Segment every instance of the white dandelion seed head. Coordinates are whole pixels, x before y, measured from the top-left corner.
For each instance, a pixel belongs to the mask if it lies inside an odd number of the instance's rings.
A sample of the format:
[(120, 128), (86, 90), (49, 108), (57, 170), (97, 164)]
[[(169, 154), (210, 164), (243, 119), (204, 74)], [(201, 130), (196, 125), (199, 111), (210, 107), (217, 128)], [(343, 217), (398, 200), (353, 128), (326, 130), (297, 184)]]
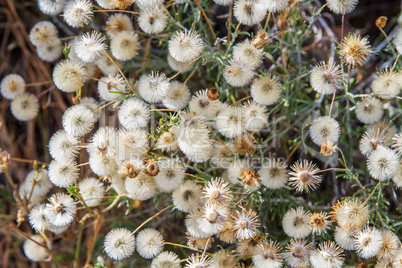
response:
[(106, 51), (107, 47), (105, 43), (105, 37), (100, 33), (96, 31), (93, 31), (89, 33), (85, 33), (78, 38), (74, 43), (74, 47), (76, 55), (84, 62), (93, 62), (100, 58), (101, 55)]
[(63, 47), (60, 41), (61, 40), (57, 40), (52, 43), (43, 46), (37, 47), (36, 46), (36, 51), (38, 55), (38, 57), (44, 61), (49, 62), (53, 62), (60, 58), (63, 53), (62, 52)]
[(191, 30), (180, 31), (176, 31), (171, 37), (169, 41), (168, 50), (169, 48), (169, 54), (176, 60), (180, 62), (190, 62), (194, 60), (201, 55), (202, 51), (203, 51), (204, 45), (203, 41), (200, 35), (196, 31), (191, 29)]
[(229, 211), (227, 207), (214, 205), (210, 204), (207, 204), (203, 209), (203, 213), (202, 217), (198, 220), (200, 230), (205, 233), (209, 235), (214, 235), (218, 233), (223, 230), (225, 221), (229, 215)]
[(233, 47), (233, 57), (234, 59), (238, 59), (242, 61), (252, 69), (254, 69), (258, 67), (262, 62), (263, 58), (263, 51), (264, 50), (255, 48), (250, 39), (247, 39), (237, 44)]
[(61, 60), (54, 68), (52, 77), (56, 87), (64, 92), (70, 93), (78, 90), (84, 85), (85, 79), (84, 80), (86, 73), (83, 64), (72, 60)]
[(334, 238), (337, 244), (341, 247), (346, 250), (355, 250), (356, 248), (356, 244), (355, 239), (356, 231), (351, 230), (347, 230), (350, 228), (343, 228), (338, 226), (335, 228), (334, 237)]
[(402, 88), (402, 77), (400, 73), (397, 73), (389, 70), (385, 70), (383, 71), (378, 73), (378, 74), (373, 80), (371, 87), (373, 91), (373, 93), (378, 94), (380, 98), (385, 99), (390, 99), (395, 97), (393, 96), (398, 96)]
[(290, 243), (286, 246), (287, 251), (283, 254), (284, 258), (287, 263), (291, 268), (304, 267), (308, 267), (309, 263), (309, 257), (311, 248), (311, 244), (307, 244), (307, 241), (303, 239), (291, 239)]
[(190, 213), (186, 215), (185, 222), (184, 221), (186, 228), (187, 232), (192, 236), (196, 238), (208, 238), (209, 234), (206, 233), (201, 230), (198, 223), (200, 218), (203, 216), (203, 211), (200, 209), (194, 209), (190, 211)]
[(137, 235), (136, 240), (136, 244), (137, 252), (144, 258), (149, 259), (153, 258), (159, 254), (163, 250), (164, 244), (164, 240), (162, 234), (158, 231), (157, 230), (148, 228), (143, 230)]
[(53, 43), (59, 38), (57, 37), (58, 33), (56, 26), (52, 23), (48, 21), (40, 21), (34, 25), (29, 34), (29, 38), (31, 42), (34, 46), (38, 47), (52, 43)]
[(87, 206), (93, 206), (98, 204), (102, 202), (102, 198), (105, 194), (105, 188), (102, 182), (97, 179), (93, 177), (90, 177), (83, 180), (78, 184), (79, 188), (79, 191)]
[(202, 187), (194, 182), (192, 181), (185, 181), (182, 185), (173, 192), (172, 196), (174, 207), (183, 212), (188, 212), (199, 207), (201, 205)]
[(242, 240), (254, 238), (258, 233), (257, 227), (259, 226), (259, 218), (257, 214), (253, 211), (249, 210), (249, 211), (244, 210), (240, 211), (242, 212), (236, 211), (236, 213), (233, 217), (233, 227), (236, 232), (236, 236), (240, 241)]
[(158, 6), (154, 6), (144, 10), (141, 10), (138, 20), (139, 26), (141, 30), (148, 34), (158, 34), (164, 31), (165, 27), (166, 29), (167, 21), (168, 17), (163, 9)]
[(128, 230), (124, 228), (118, 228), (110, 231), (106, 236), (104, 242), (104, 249), (106, 253), (111, 259), (116, 260), (121, 260), (130, 257), (134, 253), (135, 247), (135, 238), (133, 234)]
[(163, 251), (156, 257), (152, 260), (150, 268), (163, 268), (167, 267), (172, 268), (181, 268), (180, 261), (178, 255), (170, 251)]
[(358, 3), (358, 0), (327, 0), (328, 8), (333, 12), (336, 14), (340, 14), (344, 15), (352, 12), (355, 8)]
[(275, 241), (268, 241), (270, 242), (263, 241), (257, 245), (257, 247), (252, 257), (252, 259), (256, 267), (261, 267), (278, 268), (282, 267), (283, 263), (282, 256), (279, 252), (280, 249), (278, 243)]
[(311, 233), (311, 229), (309, 223), (309, 219), (311, 215), (309, 212), (305, 212), (303, 208), (304, 207), (298, 207), (295, 209), (293, 208), (287, 211), (283, 218), (282, 223), (283, 228), (285, 233), (290, 237), (295, 238), (297, 239), (306, 237)]
[(171, 56), (169, 52), (168, 54), (167, 61), (170, 68), (177, 72), (181, 71), (181, 73), (183, 73), (188, 72), (192, 70), (195, 64), (195, 62), (194, 62), (190, 64), (191, 61), (187, 62), (182, 62), (178, 61)]
[(99, 111), (95, 111), (99, 108), (99, 104), (97, 100), (94, 99), (96, 98), (90, 97), (82, 97), (80, 101), (80, 104), (85, 106), (90, 109), (93, 113), (95, 118), (98, 119), (99, 119), (100, 115), (100, 113)]
[(49, 228), (50, 224), (45, 215), (46, 210), (44, 209), (46, 208), (45, 204), (40, 204), (32, 208), (32, 209), (29, 214), (29, 222), (33, 229), (34, 229), (38, 232), (43, 232), (47, 229)]
[(39, 111), (39, 103), (37, 97), (30, 93), (23, 92), (15, 97), (11, 102), (10, 109), (11, 107), (11, 112), (16, 119), (20, 121), (29, 121), (33, 119), (38, 115)]
[(110, 127), (99, 127), (98, 129), (91, 138), (87, 145), (87, 151), (90, 156), (95, 155), (107, 155), (111, 156), (115, 155), (118, 147), (119, 138), (117, 132), (117, 131), (114, 127)]
[(56, 161), (61, 162), (65, 162), (72, 161), (78, 156), (80, 149), (78, 146), (79, 140), (74, 137), (63, 130), (59, 130), (53, 134), (49, 141), (48, 145), (50, 154)]
[(141, 201), (145, 201), (150, 199), (155, 196), (157, 187), (157, 185), (154, 178), (142, 172), (137, 176), (135, 178), (131, 178), (127, 177), (125, 181), (125, 186), (126, 190), (132, 197)]
[(117, 156), (119, 160), (136, 159), (140, 159), (147, 150), (149, 146), (148, 135), (144, 130), (133, 129), (135, 130), (129, 130), (121, 128), (118, 134), (118, 141)]
[(282, 160), (275, 158), (271, 158), (263, 162), (262, 166), (259, 172), (260, 176), (261, 182), (264, 186), (270, 189), (278, 189), (284, 187), (288, 181), (288, 173), (286, 169), (287, 167), (286, 162), (285, 164)]
[(281, 87), (282, 86), (278, 79), (274, 76), (261, 76), (255, 79), (254, 79), (251, 85), (250, 92), (253, 99), (258, 103), (262, 105), (271, 105), (278, 101), (280, 97), (282, 92)]
[(362, 230), (356, 234), (355, 240), (356, 244), (356, 251), (359, 256), (364, 259), (368, 259), (373, 257), (377, 255), (377, 254), (381, 249), (383, 245), (383, 239), (381, 233), (378, 229), (374, 228), (367, 228), (363, 230)]
[(324, 94), (329, 95), (334, 93), (338, 89), (342, 86), (342, 80), (340, 66), (332, 61), (327, 62), (329, 63), (322, 62), (318, 63), (311, 71), (310, 76), (310, 83), (313, 89), (320, 94)]
[(169, 81), (164, 73), (152, 72), (148, 75), (142, 75), (139, 80), (138, 87), (139, 93), (144, 100), (148, 102), (153, 103), (161, 102), (166, 96), (169, 89), (170, 85)]
[(118, 168), (117, 161), (115, 154), (111, 154), (105, 153), (107, 154), (97, 153), (91, 153), (89, 156), (88, 163), (89, 161), (89, 166), (93, 172), (94, 173), (99, 176), (111, 176), (117, 173), (118, 172)]
[(267, 108), (253, 100), (245, 102), (242, 107), (245, 120), (245, 129), (248, 131), (257, 132), (262, 130), (267, 125), (268, 121), (268, 119)]
[(268, 11), (273, 12), (275, 12), (283, 10), (288, 6), (289, 2), (289, 0), (265, 0), (263, 2), (268, 10)]
[(343, 267), (344, 263), (343, 249), (340, 248), (336, 243), (332, 242), (323, 242), (318, 245), (318, 250), (313, 251), (310, 256), (310, 262), (313, 268), (320, 268), (324, 267), (335, 268), (339, 268)]
[(116, 35), (118, 33), (124, 31), (132, 31), (134, 30), (132, 21), (131, 20), (129, 16), (121, 13), (116, 13), (112, 15), (111, 15), (106, 22), (106, 32), (109, 37), (113, 39)]
[[(255, 74), (253, 70), (243, 59), (236, 58), (229, 61), (229, 65), (226, 65), (223, 72), (223, 76), (226, 82), (230, 85), (236, 87), (240, 87), (248, 85), (254, 76)], [(243, 0), (238, 0), (241, 1)]]
[(155, 180), (159, 188), (164, 192), (172, 192), (182, 185), (185, 177), (185, 168), (177, 161), (173, 159), (167, 159), (158, 162), (159, 169), (159, 173), (155, 176)]
[(227, 169), (228, 173), (228, 177), (229, 181), (233, 184), (239, 184), (239, 178), (245, 171), (250, 170), (251, 166), (250, 161), (249, 161), (245, 159), (237, 159), (231, 163)]
[(216, 118), (216, 127), (219, 132), (226, 137), (231, 138), (237, 137), (241, 135), (245, 130), (245, 118), (242, 109), (238, 107), (229, 106), (220, 112)]
[(125, 82), (123, 78), (120, 74), (109, 74), (108, 76), (104, 76), (100, 79), (99, 79), (97, 88), (101, 99), (102, 99), (108, 102), (115, 100), (122, 97), (122, 93), (126, 92), (125, 91)]
[(93, 114), (90, 109), (85, 106), (80, 104), (69, 107), (65, 112), (62, 117), (62, 122), (64, 130), (69, 134), (75, 137), (81, 137), (90, 132), (93, 127), (95, 122), (95, 118)]
[(55, 185), (58, 187), (63, 188), (69, 187), (77, 181), (79, 176), (79, 167), (77, 167), (76, 163), (72, 161), (60, 162), (53, 160), (49, 165), (48, 169), (49, 177), (50, 181)]
[(369, 130), (365, 132), (360, 140), (359, 144), (359, 148), (362, 154), (366, 156), (369, 156), (373, 151), (382, 146), (385, 147), (389, 145), (389, 139), (386, 133), (383, 131), (378, 130), (376, 131), (373, 129), (369, 129)]
[(64, 226), (72, 222), (76, 213), (76, 204), (73, 199), (69, 196), (63, 193), (57, 193), (53, 195), (48, 199), (49, 203), (46, 206), (45, 216), (50, 223), (56, 226)]
[(335, 119), (328, 116), (321, 116), (314, 120), (309, 130), (311, 139), (312, 139), (314, 143), (320, 146), (323, 142), (324, 143), (328, 142), (335, 143), (338, 141), (340, 134), (340, 128), (339, 124)]
[(386, 181), (390, 179), (398, 173), (400, 165), (400, 160), (398, 155), (391, 149), (381, 146), (380, 146), (368, 156), (367, 163), (367, 168), (371, 176), (375, 179), (381, 181)]
[(189, 89), (187, 85), (181, 82), (176, 81), (172, 81), (167, 92), (166, 97), (162, 100), (162, 104), (168, 109), (175, 110), (179, 110), (184, 109), (188, 105), (191, 95), (190, 89)]
[(38, 0), (38, 6), (41, 12), (47, 15), (53, 16), (61, 13), (62, 12), (67, 1), (65, 0)]
[(209, 267), (212, 261), (206, 254), (202, 254), (196, 253), (197, 254), (192, 254), (187, 261), (185, 268), (196, 268), (205, 267)]
[(262, 0), (238, 0), (234, 3), (233, 12), (233, 13), (236, 19), (242, 24), (250, 26), (257, 24), (263, 20), (267, 13), (267, 6), (265, 5), (264, 4)]
[(383, 116), (384, 113), (383, 106), (382, 102), (378, 99), (374, 97), (370, 97), (364, 99), (356, 105), (356, 111), (355, 109), (357, 119), (363, 123), (368, 124), (372, 124), (377, 122), (380, 121)]
[(5, 76), (4, 76), (0, 84), (0, 91), (3, 97), (10, 100), (14, 99), (17, 96), (21, 94), (25, 91), (25, 82), (21, 75), (15, 74), (9, 74)]
[[(23, 248), (25, 256), (32, 261), (36, 262), (40, 262), (45, 261), (50, 257), (47, 250), (34, 242), (28, 239), (24, 241)], [(44, 246), (50, 248), (51, 246), (50, 241), (46, 243), (45, 239), (40, 235), (38, 234), (30, 237), (31, 239)]]
[(149, 110), (148, 105), (141, 100), (137, 98), (129, 98), (123, 102), (118, 111), (118, 117), (120, 124), (124, 127), (128, 129), (138, 129), (146, 127), (150, 118), (150, 114)]
[(117, 59), (123, 61), (127, 61), (132, 59), (136, 56), (138, 55), (139, 45), (139, 40), (138, 36), (135, 32), (131, 30), (132, 31), (122, 31), (115, 34), (111, 41), (110, 45), (110, 49), (113, 56)]
[(67, 3), (64, 8), (63, 15), (64, 19), (68, 25), (72, 26), (70, 27), (81, 28), (90, 23), (93, 17), (92, 6), (92, 2), (88, 0), (74, 0), (67, 2)]

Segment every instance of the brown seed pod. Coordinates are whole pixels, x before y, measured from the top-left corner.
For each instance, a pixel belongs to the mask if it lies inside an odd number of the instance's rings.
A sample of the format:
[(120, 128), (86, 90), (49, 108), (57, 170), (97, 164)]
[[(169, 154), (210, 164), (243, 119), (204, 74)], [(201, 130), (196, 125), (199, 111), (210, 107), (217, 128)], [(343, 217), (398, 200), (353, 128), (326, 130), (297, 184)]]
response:
[(214, 87), (210, 87), (212, 88), (208, 89), (207, 94), (208, 98), (213, 101), (214, 100), (218, 100), (220, 96), (220, 91), (216, 88)]
[(377, 18), (375, 22), (376, 26), (380, 29), (384, 28), (386, 25), (387, 21), (387, 17), (383, 16), (381, 16)]
[(159, 172), (159, 166), (154, 162), (152, 162), (148, 164), (146, 168), (146, 173), (151, 176), (156, 176)]

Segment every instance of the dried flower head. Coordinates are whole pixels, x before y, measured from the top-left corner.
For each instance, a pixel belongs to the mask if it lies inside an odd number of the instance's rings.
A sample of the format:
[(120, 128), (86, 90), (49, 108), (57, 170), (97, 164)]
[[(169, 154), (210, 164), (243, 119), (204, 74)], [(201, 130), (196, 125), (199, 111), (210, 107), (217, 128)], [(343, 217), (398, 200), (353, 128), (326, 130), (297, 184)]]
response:
[(379, 146), (375, 151), (371, 152), (367, 160), (367, 169), (369, 170), (370, 174), (373, 178), (381, 181), (385, 181), (390, 179), (397, 174), (400, 166), (400, 161), (399, 157), (393, 150), (383, 146)]
[(138, 36), (134, 31), (130, 30), (131, 31), (122, 31), (115, 34), (111, 41), (110, 45), (110, 49), (112, 53), (113, 56), (117, 59), (123, 61), (127, 61), (132, 59), (136, 56), (138, 55), (139, 45), (139, 40)]
[(68, 2), (65, 7), (63, 13), (64, 20), (65, 20), (67, 24), (73, 27), (80, 28), (87, 24), (91, 21), (93, 16), (92, 7), (92, 2), (88, 0), (74, 0)]
[(246, 190), (255, 191), (259, 189), (260, 187), (260, 178), (258, 174), (251, 170), (246, 170), (239, 176), (240, 180), (240, 182)]
[(10, 100), (14, 99), (17, 96), (21, 94), (25, 91), (25, 82), (21, 75), (15, 74), (9, 74), (5, 76), (4, 76), (0, 84), (0, 91), (3, 97)]
[(355, 8), (358, 2), (358, 0), (327, 0), (328, 8), (333, 12), (337, 14), (341, 14), (344, 15), (348, 13), (351, 13)]
[(184, 83), (177, 81), (171, 81), (170, 84), (166, 97), (162, 100), (162, 104), (167, 108), (173, 110), (179, 110), (184, 109), (188, 105), (191, 95), (191, 93), (189, 87)]
[(261, 183), (266, 187), (272, 189), (278, 189), (284, 187), (288, 181), (288, 173), (286, 169), (287, 167), (286, 163), (279, 159), (275, 158), (271, 158), (262, 163), (262, 166), (259, 172), (260, 173)]
[(309, 192), (315, 190), (321, 182), (321, 176), (317, 175), (320, 171), (318, 167), (313, 163), (306, 160), (301, 161), (297, 161), (291, 168), (293, 172), (289, 172), (290, 177), (289, 178), (290, 183), (299, 193), (304, 191)]
[(376, 26), (380, 29), (384, 28), (386, 25), (388, 19), (386, 18), (388, 17), (382, 16), (381, 16), (377, 18), (375, 22)]
[(245, 86), (245, 85), (249, 84), (254, 75), (254, 73), (253, 68), (250, 67), (247, 63), (247, 62), (242, 59), (236, 58), (229, 60), (229, 65), (226, 65), (223, 72), (223, 75), (227, 83), (232, 86), (237, 87)]
[(339, 65), (332, 61), (327, 62), (329, 63), (322, 62), (318, 63), (312, 70), (310, 76), (310, 83), (313, 89), (317, 92), (323, 94), (332, 94), (338, 89), (339, 89), (342, 84), (342, 79), (340, 67)]
[(145, 74), (141, 76), (138, 83), (138, 87), (139, 93), (144, 100), (148, 102), (153, 103), (161, 102), (166, 96), (170, 85), (169, 80), (164, 73), (157, 73), (151, 72), (151, 74), (145, 75)]
[(311, 244), (308, 244), (306, 240), (302, 239), (291, 239), (290, 243), (286, 246), (286, 251), (283, 255), (287, 263), (291, 268), (302, 267), (307, 267), (309, 263), (309, 257), (311, 248)]
[(258, 23), (262, 21), (266, 15), (267, 9), (266, 5), (260, 0), (239, 0), (235, 2), (233, 9), (233, 13), (236, 19), (242, 24), (251, 26)]
[(312, 232), (318, 235), (320, 235), (327, 232), (327, 228), (328, 230), (330, 227), (331, 222), (330, 217), (326, 212), (318, 212), (314, 213), (310, 216), (309, 222)]
[(322, 154), (325, 156), (329, 156), (333, 154), (337, 148), (336, 144), (335, 147), (332, 142), (328, 141), (324, 143), (321, 143), (320, 152)]
[(139, 232), (136, 238), (136, 248), (138, 253), (144, 258), (149, 259), (153, 258), (159, 254), (163, 249), (164, 245), (164, 240), (162, 234), (158, 231), (157, 230), (148, 228), (143, 230)]
[(233, 217), (233, 229), (234, 229), (236, 233), (236, 237), (241, 241), (241, 240), (250, 239), (256, 236), (258, 232), (257, 228), (259, 225), (259, 218), (257, 214), (253, 211), (249, 210), (249, 211), (242, 210), (241, 212), (237, 211), (236, 212), (236, 213)]
[(385, 147), (389, 145), (389, 139), (386, 133), (386, 132), (378, 130), (370, 129), (364, 133), (360, 141), (359, 148), (362, 154), (366, 156), (368, 156), (374, 151), (382, 146)]
[(121, 13), (115, 13), (110, 16), (106, 22), (106, 32), (108, 36), (112, 38), (116, 36), (117, 33), (124, 31), (132, 31), (133, 29), (133, 24), (129, 16), (126, 15)]
[(263, 30), (259, 30), (256, 35), (252, 42), (253, 46), (258, 49), (262, 49), (263, 48), (271, 42), (269, 34), (265, 31)]
[[(353, 67), (357, 65), (362, 66), (369, 55), (370, 56), (373, 52), (370, 46), (367, 36), (363, 38), (359, 35), (352, 33), (345, 37), (342, 41), (339, 46), (339, 54), (343, 59), (348, 66)], [(358, 1), (354, 0), (352, 1)]]
[(356, 249), (357, 253), (361, 258), (368, 259), (373, 257), (377, 255), (377, 254), (381, 249), (383, 245), (383, 241), (382, 236), (380, 231), (375, 228), (367, 228), (357, 233), (355, 240), (356, 242)]
[(141, 12), (138, 18), (138, 22), (141, 29), (143, 31), (148, 34), (158, 34), (164, 31), (165, 27), (166, 29), (167, 21), (168, 17), (163, 9), (158, 6), (156, 6), (149, 8), (141, 11)]
[(326, 267), (339, 268), (343, 267), (345, 258), (344, 259), (343, 253), (343, 249), (340, 248), (336, 243), (332, 242), (323, 242), (318, 245), (318, 250), (313, 251), (310, 257), (310, 260), (312, 267), (317, 268)]
[(96, 31), (92, 31), (91, 33), (85, 33), (77, 39), (77, 40), (74, 44), (75, 54), (84, 62), (93, 62), (100, 58), (101, 54), (105, 52), (107, 47), (105, 43), (105, 37), (100, 33)]
[(380, 250), (377, 254), (377, 258), (380, 259), (392, 259), (393, 256), (395, 256), (401, 244), (399, 239), (397, 235), (391, 231), (389, 230), (384, 230), (380, 232), (382, 236), (383, 244)]
[(209, 235), (214, 235), (218, 233), (223, 230), (224, 226), (224, 224), (229, 215), (229, 211), (227, 207), (209, 204), (204, 207), (202, 217), (198, 220), (200, 230), (205, 233)]
[(190, 31), (186, 30), (187, 31), (178, 31), (174, 33), (169, 41), (169, 52), (172, 57), (176, 60), (180, 62), (190, 62), (194, 60), (199, 57), (203, 50), (204, 46), (201, 36), (195, 31), (191, 29)]
[(279, 244), (275, 241), (270, 241), (268, 242), (264, 241), (260, 243), (259, 243), (252, 257), (252, 259), (256, 267), (263, 267), (278, 268), (282, 267), (282, 254), (279, 253), (280, 249)]
[(58, 39), (57, 34), (58, 36), (58, 32), (56, 26), (52, 23), (48, 21), (41, 21), (37, 23), (36, 23), (29, 33), (29, 38), (31, 42), (34, 46), (38, 47), (53, 43)]
[(232, 198), (229, 184), (225, 182), (222, 178), (213, 178), (206, 186), (203, 190), (203, 197), (208, 204), (221, 205), (225, 205), (232, 200)]
[(314, 120), (309, 130), (310, 136), (314, 143), (318, 145), (320, 145), (327, 142), (335, 143), (338, 141), (340, 134), (340, 126), (338, 122), (333, 118), (328, 116), (321, 116)]
[(207, 95), (210, 100), (215, 101), (213, 100), (218, 100), (220, 96), (220, 91), (216, 87), (212, 87), (207, 90)]
[(133, 234), (128, 230), (124, 228), (112, 229), (106, 236), (104, 243), (104, 249), (107, 255), (112, 259), (117, 260), (121, 260), (130, 257), (133, 253), (135, 249), (135, 238)]
[(331, 213), (332, 220), (337, 222), (342, 228), (347, 229), (352, 231), (355, 230), (359, 230), (367, 224), (369, 216), (369, 212), (368, 207), (363, 204), (362, 202), (358, 201), (351, 200), (345, 199), (346, 200), (339, 201), (333, 205)]
[(164, 267), (173, 268), (179, 268), (181, 267), (180, 262), (178, 255), (170, 251), (163, 251), (156, 257), (152, 260), (151, 265), (152, 268), (166, 268)]
[(188, 212), (194, 209), (195, 209), (201, 205), (201, 186), (197, 185), (195, 182), (191, 181), (185, 181), (180, 187), (173, 192), (172, 197), (174, 206), (179, 210), (184, 212)]
[(204, 267), (208, 267), (209, 265), (212, 261), (206, 254), (202, 254), (196, 253), (198, 254), (192, 254), (187, 261), (185, 268), (195, 268)]
[(53, 71), (53, 80), (57, 88), (65, 92), (69, 93), (74, 92), (80, 89), (84, 84), (84, 80), (86, 73), (84, 67), (81, 63), (66, 59), (68, 60), (63, 60), (58, 63), (55, 67)]
[(247, 39), (242, 42), (237, 44), (233, 47), (233, 58), (241, 60), (247, 64), (251, 69), (255, 69), (256, 68), (262, 63), (263, 55), (263, 51), (260, 49), (255, 48), (252, 44), (252, 41), (249, 39)]
[(251, 95), (254, 100), (259, 103), (263, 105), (271, 105), (278, 101), (280, 97), (282, 92), (281, 88), (282, 86), (278, 79), (274, 76), (268, 75), (270, 76), (261, 76), (253, 80), (250, 90)]
[(402, 88), (402, 78), (401, 74), (387, 69), (386, 70), (380, 71), (377, 76), (374, 77), (371, 87), (372, 89), (375, 94), (379, 95), (380, 98), (385, 99), (391, 99), (395, 97), (396, 96), (398, 96)]
[(28, 121), (33, 119), (38, 115), (39, 111), (39, 102), (37, 98), (37, 97), (32, 94), (24, 92), (16, 96), (11, 102), (11, 112), (16, 119), (20, 121)]
[(49, 204), (46, 204), (45, 216), (51, 224), (59, 227), (67, 225), (72, 222), (76, 213), (76, 204), (73, 199), (69, 196), (63, 193), (56, 193), (49, 198)]

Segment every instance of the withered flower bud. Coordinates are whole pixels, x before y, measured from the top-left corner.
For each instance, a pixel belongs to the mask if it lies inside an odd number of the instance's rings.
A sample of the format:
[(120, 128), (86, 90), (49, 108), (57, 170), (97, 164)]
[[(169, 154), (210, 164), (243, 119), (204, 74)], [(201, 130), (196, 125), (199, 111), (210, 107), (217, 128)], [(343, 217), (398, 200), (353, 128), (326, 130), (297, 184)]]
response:
[(257, 34), (252, 42), (253, 46), (258, 49), (262, 49), (263, 48), (270, 43), (270, 40), (269, 35), (266, 31), (262, 30), (261, 30), (257, 32)]
[(146, 168), (146, 173), (151, 176), (156, 176), (159, 172), (159, 167), (156, 163), (152, 162), (148, 164)]
[(380, 29), (384, 28), (386, 25), (387, 21), (387, 17), (383, 16), (381, 16), (377, 18), (375, 22), (376, 26)]
[(208, 89), (207, 94), (208, 98), (213, 101), (214, 100), (218, 100), (220, 96), (220, 91), (216, 88), (214, 87), (210, 87), (212, 88)]

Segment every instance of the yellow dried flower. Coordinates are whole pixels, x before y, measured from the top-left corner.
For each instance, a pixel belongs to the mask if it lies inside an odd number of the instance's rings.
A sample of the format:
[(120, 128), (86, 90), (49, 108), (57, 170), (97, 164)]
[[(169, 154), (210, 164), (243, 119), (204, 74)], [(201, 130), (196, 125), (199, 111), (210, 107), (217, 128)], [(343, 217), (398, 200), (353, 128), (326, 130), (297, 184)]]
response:
[(324, 143), (321, 143), (321, 146), (320, 153), (324, 155), (325, 156), (329, 156), (333, 154), (336, 148), (336, 146), (334, 146), (332, 142), (328, 141)]
[(362, 66), (369, 55), (373, 53), (370, 45), (367, 36), (362, 38), (360, 35), (352, 33), (345, 37), (342, 41), (339, 46), (339, 53), (347, 65), (354, 68), (356, 64)]
[(381, 16), (377, 18), (375, 22), (376, 26), (380, 29), (384, 28), (386, 25), (387, 21), (387, 17), (383, 16)]

